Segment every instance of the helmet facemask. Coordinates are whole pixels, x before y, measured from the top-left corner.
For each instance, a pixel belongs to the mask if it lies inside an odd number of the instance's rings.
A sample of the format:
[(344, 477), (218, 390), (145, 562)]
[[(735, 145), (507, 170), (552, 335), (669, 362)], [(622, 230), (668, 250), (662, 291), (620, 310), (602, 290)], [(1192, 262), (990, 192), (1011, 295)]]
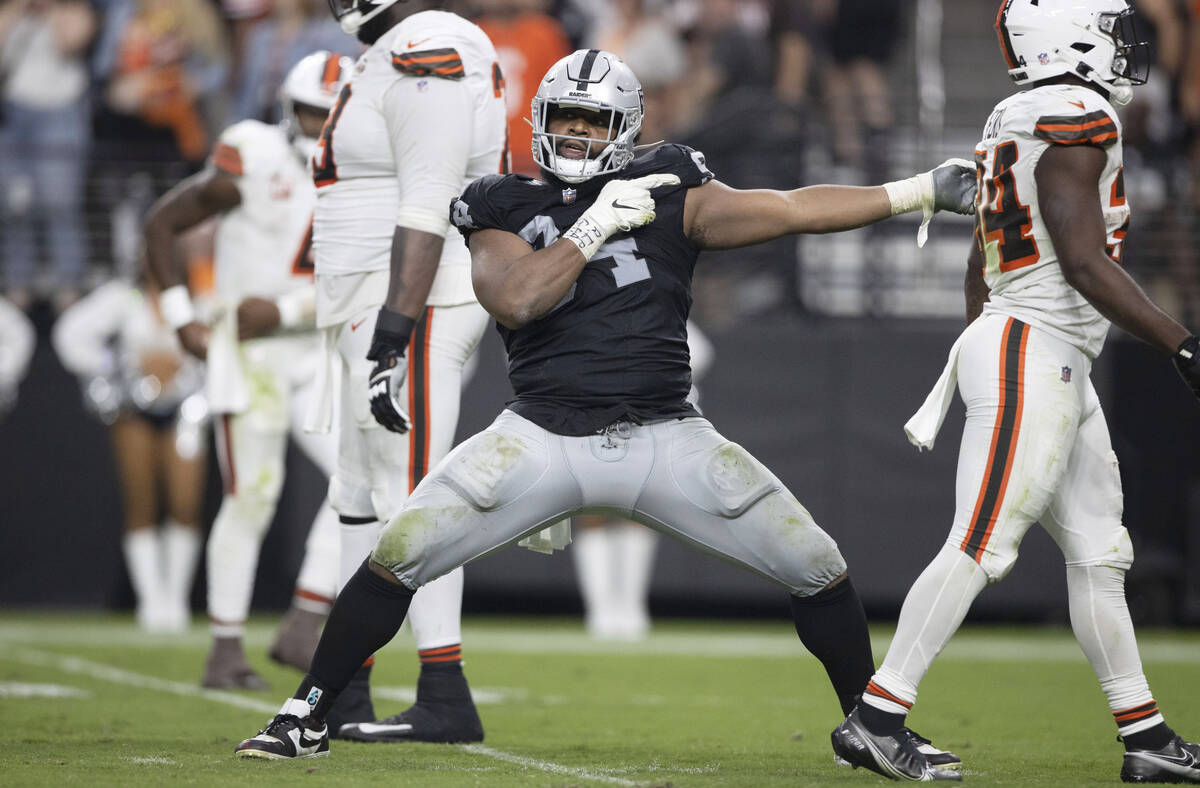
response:
[[(568, 103), (535, 97), (532, 102), (533, 126), (533, 158), (538, 165), (567, 183), (578, 183), (599, 175), (621, 170), (633, 159), (635, 142), (640, 130), (642, 116), (640, 111), (618, 109), (599, 102), (575, 99)], [(569, 134), (554, 134), (549, 131), (549, 123), (556, 109), (569, 106), (578, 107), (609, 115), (606, 138), (600, 139)], [(586, 149), (582, 158), (569, 158), (561, 155), (560, 146), (568, 140), (584, 144)]]

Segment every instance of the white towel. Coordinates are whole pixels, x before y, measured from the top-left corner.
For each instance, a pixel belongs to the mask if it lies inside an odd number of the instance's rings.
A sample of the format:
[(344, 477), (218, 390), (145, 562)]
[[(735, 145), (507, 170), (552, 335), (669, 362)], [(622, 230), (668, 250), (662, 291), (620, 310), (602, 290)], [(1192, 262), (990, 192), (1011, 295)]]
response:
[(949, 407), (957, 387), (957, 360), (963, 336), (961, 334), (951, 348), (948, 360), (938, 380), (917, 412), (909, 419), (904, 428), (909, 441), (920, 449), (931, 450)]
[(215, 413), (240, 413), (248, 408), (249, 396), (243, 375), (240, 356), (240, 346), (237, 335), (237, 315), (235, 302), (223, 301), (215, 306), (207, 352), (207, 370), (206, 391), (211, 411)]
[(332, 429), (336, 392), (340, 382), (340, 372), (337, 355), (337, 335), (341, 328), (341, 324), (320, 329), (321, 338), (320, 361), (318, 365), (315, 389), (304, 424), (305, 433), (329, 433)]
[(571, 541), (571, 522), (570, 518), (565, 518), (519, 541), (518, 545), (532, 551), (548, 555), (557, 550), (564, 549)]

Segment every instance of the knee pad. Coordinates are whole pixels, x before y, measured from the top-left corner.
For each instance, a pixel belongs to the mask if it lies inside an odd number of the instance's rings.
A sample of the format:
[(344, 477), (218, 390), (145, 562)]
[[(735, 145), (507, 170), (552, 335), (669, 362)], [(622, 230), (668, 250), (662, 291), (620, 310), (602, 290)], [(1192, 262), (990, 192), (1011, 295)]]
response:
[(358, 483), (349, 482), (336, 473), (329, 481), (328, 499), (331, 506), (337, 514), (352, 517), (372, 517), (380, 519), (372, 502), (372, 493), (370, 488)]
[(1067, 567), (1084, 566), (1101, 566), (1126, 571), (1131, 567), (1134, 559), (1134, 553), (1129, 533), (1124, 526), (1116, 524), (1103, 532), (1103, 536), (1089, 539), (1086, 555), (1065, 555)]
[(781, 488), (774, 476), (757, 460), (738, 444), (725, 441), (697, 455), (686, 456), (675, 464), (676, 480), (683, 495), (701, 510), (726, 518), (737, 518), (771, 493)]

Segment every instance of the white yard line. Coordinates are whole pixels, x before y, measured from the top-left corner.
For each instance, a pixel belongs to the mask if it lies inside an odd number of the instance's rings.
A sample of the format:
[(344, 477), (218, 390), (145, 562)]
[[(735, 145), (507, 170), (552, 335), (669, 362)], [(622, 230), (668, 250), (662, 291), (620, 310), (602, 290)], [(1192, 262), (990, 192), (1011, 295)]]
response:
[[(99, 680), (187, 697), (199, 698), (272, 715), (279, 707), (263, 701), (224, 691), (208, 689), (189, 684), (141, 674), (76, 657), (29, 649), (0, 649), (0, 658), (38, 667), (51, 668), (65, 672), (87, 676)], [(626, 786), (637, 786), (645, 784), (580, 767), (570, 767), (539, 759), (514, 754), (475, 744), (456, 745), (461, 751), (553, 774), (564, 775), (586, 780)], [(161, 762), (153, 759), (134, 759), (141, 763)]]
[(636, 786), (646, 784), (577, 767), (568, 767), (538, 759), (511, 754), (478, 744), (465, 744), (457, 746), (462, 750), (470, 753), (489, 757), (509, 763), (565, 776), (626, 786)]

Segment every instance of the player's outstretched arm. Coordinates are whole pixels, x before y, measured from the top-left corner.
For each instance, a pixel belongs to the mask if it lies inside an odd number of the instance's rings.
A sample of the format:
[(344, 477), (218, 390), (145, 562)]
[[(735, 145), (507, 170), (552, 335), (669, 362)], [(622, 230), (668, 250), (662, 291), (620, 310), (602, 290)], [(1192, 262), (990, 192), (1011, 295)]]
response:
[(1171, 355), (1186, 385), (1200, 399), (1200, 342), (1183, 326), (1155, 305), (1133, 279), (1106, 252), (1107, 235), (1099, 197), (1099, 181), (1106, 162), (1105, 152), (1092, 146), (1053, 146), (1042, 155), (1035, 170), (1039, 208), (1066, 280), (1109, 320), (1145, 342)]
[(975, 167), (964, 160), (952, 160), (932, 170), (902, 181), (871, 187), (835, 185), (816, 185), (788, 191), (766, 190), (737, 190), (715, 180), (689, 190), (685, 206), (684, 225), (689, 238), (700, 247), (708, 249), (737, 248), (767, 241), (789, 234), (838, 232), (864, 226), (898, 214), (925, 208), (930, 211), (949, 210), (964, 214), (972, 213), (975, 190)]
[(680, 183), (678, 176), (660, 173), (630, 180), (613, 180), (604, 185), (593, 203), (559, 239), (537, 251), (516, 234), (494, 229), (476, 231), (471, 237), (473, 287), (481, 304), (498, 322), (510, 329), (517, 329), (551, 311), (566, 295), (586, 264), (612, 234), (643, 226), (655, 219), (655, 203), (650, 193), (652, 189)]

